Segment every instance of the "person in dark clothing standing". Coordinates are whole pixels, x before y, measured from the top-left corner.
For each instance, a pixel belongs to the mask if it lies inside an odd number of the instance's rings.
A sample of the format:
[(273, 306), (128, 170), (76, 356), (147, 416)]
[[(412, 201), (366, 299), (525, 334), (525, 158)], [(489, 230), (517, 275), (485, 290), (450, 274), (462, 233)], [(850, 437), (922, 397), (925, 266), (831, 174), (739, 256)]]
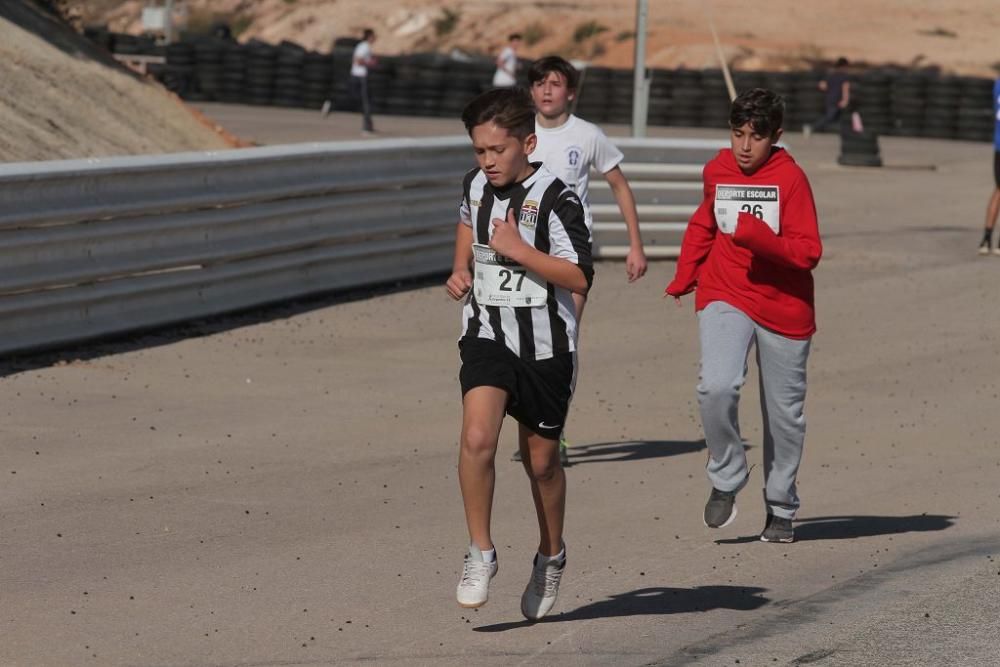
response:
[(839, 121), (843, 112), (851, 104), (851, 88), (847, 68), (849, 63), (845, 57), (839, 57), (834, 67), (818, 85), (819, 89), (825, 93), (825, 111), (823, 116), (812, 124), (805, 124), (802, 131), (807, 137), (814, 131), (820, 132), (832, 123)]

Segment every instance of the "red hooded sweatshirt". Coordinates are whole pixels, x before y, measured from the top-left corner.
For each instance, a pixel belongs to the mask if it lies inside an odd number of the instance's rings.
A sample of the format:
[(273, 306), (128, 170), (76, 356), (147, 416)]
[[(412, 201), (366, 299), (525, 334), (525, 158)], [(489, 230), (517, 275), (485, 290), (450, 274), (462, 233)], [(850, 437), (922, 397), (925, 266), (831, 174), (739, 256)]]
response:
[(699, 311), (714, 301), (722, 301), (742, 311), (758, 324), (789, 338), (806, 339), (815, 332), (813, 269), (818, 263), (822, 253), (814, 201), (807, 177), (785, 149), (775, 148), (766, 162), (753, 175), (744, 175), (730, 149), (723, 149), (703, 170), (704, 199), (690, 220), (685, 233), (674, 279), (665, 290), (670, 296), (681, 296), (696, 289), (695, 306)]

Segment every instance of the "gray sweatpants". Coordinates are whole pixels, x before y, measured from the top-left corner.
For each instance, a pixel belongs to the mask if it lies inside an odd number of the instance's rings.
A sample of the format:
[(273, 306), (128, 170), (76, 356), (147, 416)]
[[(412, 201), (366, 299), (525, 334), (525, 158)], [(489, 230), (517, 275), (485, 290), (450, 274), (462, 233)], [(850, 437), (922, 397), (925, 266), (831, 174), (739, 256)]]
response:
[(715, 488), (724, 491), (739, 490), (747, 483), (748, 466), (738, 422), (738, 406), (741, 387), (745, 384), (750, 347), (756, 342), (763, 423), (764, 496), (768, 512), (780, 517), (793, 519), (800, 503), (796, 490), (796, 475), (801, 460), (805, 431), (804, 403), (806, 390), (806, 364), (811, 341), (787, 338), (758, 325), (740, 310), (717, 300), (699, 312), (701, 351), (701, 373), (697, 392), (705, 436), (710, 456), (707, 466), (708, 476)]

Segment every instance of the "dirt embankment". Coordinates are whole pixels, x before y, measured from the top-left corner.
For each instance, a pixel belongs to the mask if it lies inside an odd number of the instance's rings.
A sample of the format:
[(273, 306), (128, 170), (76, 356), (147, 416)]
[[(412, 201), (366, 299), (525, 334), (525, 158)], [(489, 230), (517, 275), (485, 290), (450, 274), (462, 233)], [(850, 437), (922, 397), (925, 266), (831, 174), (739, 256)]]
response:
[[(776, 0), (750, 8), (741, 0), (654, 0), (649, 3), (647, 63), (654, 67), (715, 67), (717, 60), (709, 28), (709, 11), (714, 18), (728, 61), (742, 69), (779, 69), (805, 67), (843, 55), (853, 60), (877, 64), (936, 66), (953, 73), (995, 76), (1000, 60), (995, 44), (1000, 25), (997, 0), (882, 0), (866, 3), (828, 3)], [(380, 33), (376, 49), (386, 54), (458, 47), (469, 51), (494, 52), (509, 32), (523, 32), (527, 42), (524, 55), (534, 57), (554, 52), (608, 66), (632, 67), (636, 0), (581, 0), (576, 2), (519, 0), (188, 0), (179, 3), (193, 25), (203, 26), (217, 19), (227, 20), (242, 40), (258, 38), (274, 42), (290, 40), (312, 49), (327, 50), (335, 37), (355, 34), (368, 25)], [(108, 23), (117, 31), (140, 32), (142, 0), (58, 0), (83, 23)]]
[(4, 0), (0, 5), (0, 125), (0, 161), (8, 162), (219, 149), (230, 145), (217, 131), (191, 113), (183, 103), (156, 83), (132, 75), (69, 28), (26, 0)]

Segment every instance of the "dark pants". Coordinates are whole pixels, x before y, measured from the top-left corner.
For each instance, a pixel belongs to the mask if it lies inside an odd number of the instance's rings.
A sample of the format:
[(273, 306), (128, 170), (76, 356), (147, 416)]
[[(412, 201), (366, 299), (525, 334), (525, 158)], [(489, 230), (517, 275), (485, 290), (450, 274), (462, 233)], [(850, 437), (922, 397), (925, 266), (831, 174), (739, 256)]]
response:
[(360, 110), (363, 115), (363, 130), (370, 132), (374, 130), (371, 112), (371, 106), (367, 82), (367, 77), (351, 76), (351, 96), (360, 101)]
[(812, 125), (813, 131), (819, 132), (826, 128), (829, 125), (839, 120), (843, 109), (837, 106), (826, 109), (825, 114)]

